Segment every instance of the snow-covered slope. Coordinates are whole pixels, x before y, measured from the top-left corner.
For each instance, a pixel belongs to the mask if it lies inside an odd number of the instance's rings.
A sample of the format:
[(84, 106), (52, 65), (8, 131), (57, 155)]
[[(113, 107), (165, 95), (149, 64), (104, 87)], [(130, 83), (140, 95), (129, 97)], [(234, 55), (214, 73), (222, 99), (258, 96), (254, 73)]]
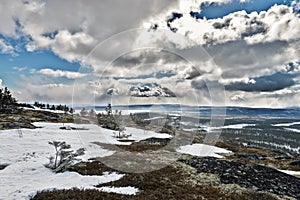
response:
[[(79, 130), (61, 130), (60, 128), (63, 124), (51, 123), (34, 123), (34, 125), (42, 128), (34, 129), (21, 129), (21, 135), (19, 130), (10, 130), (0, 131), (0, 165), (9, 165), (4, 169), (0, 171), (0, 199), (28, 199), (38, 191), (52, 189), (67, 189), (75, 187), (79, 188), (98, 189), (102, 191), (121, 193), (131, 195), (138, 192), (138, 188), (129, 187), (115, 188), (108, 187), (96, 188), (93, 186), (106, 182), (114, 181), (123, 177), (123, 174), (113, 173), (110, 174), (106, 173), (101, 176), (83, 176), (74, 172), (67, 172), (56, 174), (43, 165), (49, 162), (49, 157), (54, 155), (55, 151), (53, 147), (47, 143), (50, 141), (64, 141), (68, 144), (75, 150), (81, 148), (88, 149), (80, 159), (86, 161), (90, 158), (95, 157), (102, 157), (114, 154), (114, 151), (105, 149), (100, 146), (93, 143), (95, 141), (108, 144), (119, 144), (128, 145), (132, 142), (120, 142), (113, 136), (117, 134), (115, 131), (104, 129), (96, 125), (90, 124), (81, 125), (71, 124), (64, 124), (64, 126), (83, 128)], [(228, 151), (223, 149), (206, 145), (196, 144), (181, 147), (178, 151), (184, 153), (188, 153), (193, 155), (222, 157), (216, 153), (228, 153)], [(167, 134), (162, 134), (151, 131), (127, 127), (125, 134), (131, 135), (128, 140), (138, 141), (153, 137), (158, 138), (172, 138)]]
[[(85, 161), (92, 157), (101, 157), (113, 154), (115, 152), (104, 149), (97, 145), (90, 143), (95, 141), (99, 141), (103, 143), (114, 144), (120, 144), (114, 136), (114, 131), (108, 130), (92, 124), (81, 125), (71, 124), (63, 124), (66, 126), (81, 128), (86, 128), (83, 130), (59, 130), (62, 124), (50, 123), (34, 123), (35, 126), (42, 127), (38, 129), (21, 129), (22, 136), (18, 130), (10, 130), (0, 131), (0, 165), (8, 165), (4, 170), (0, 170), (0, 199), (29, 199), (29, 196), (33, 195), (38, 191), (49, 189), (66, 189), (75, 187), (84, 188), (95, 189), (95, 185), (120, 179), (124, 175), (115, 173), (107, 174), (100, 176), (83, 176), (74, 172), (68, 172), (56, 174), (43, 165), (49, 162), (49, 157), (55, 154), (54, 148), (47, 143), (50, 141), (64, 141), (71, 146), (74, 150), (82, 147), (87, 148), (87, 152), (80, 158)], [(170, 135), (157, 133), (133, 128), (127, 128), (127, 133), (133, 135), (129, 138), (137, 141), (151, 137), (171, 137)], [(130, 187), (126, 188), (109, 188), (99, 188), (99, 190), (113, 192), (129, 194), (135, 194), (139, 189)]]

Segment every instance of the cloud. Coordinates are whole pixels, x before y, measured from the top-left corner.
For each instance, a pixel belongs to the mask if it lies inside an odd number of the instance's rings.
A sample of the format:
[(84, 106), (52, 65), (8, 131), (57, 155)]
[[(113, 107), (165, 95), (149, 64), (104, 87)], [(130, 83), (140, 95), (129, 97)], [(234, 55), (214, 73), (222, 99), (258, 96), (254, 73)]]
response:
[(94, 100), (95, 96), (93, 87), (88, 86), (88, 84), (76, 84), (75, 89), (73, 84), (53, 83), (49, 84), (29, 83), (23, 82), (24, 87), (20, 90), (19, 94), (14, 92), (16, 98), (21, 102), (27, 102), (29, 103), (37, 100), (42, 102), (49, 103), (66, 104), (70, 104), (68, 105), (74, 104), (74, 106), (85, 104), (89, 104), (91, 105)]
[(248, 44), (244, 41), (235, 41), (221, 44), (208, 47), (206, 49), (212, 57), (215, 62), (222, 72), (221, 71), (221, 76), (225, 79), (229, 80), (240, 79), (246, 79), (250, 77), (257, 77), (266, 75), (270, 75), (282, 70), (283, 66), (292, 61), (296, 61), (300, 60), (300, 51), (295, 51), (295, 44), (284, 41), (277, 41), (266, 43)]
[[(57, 0), (49, 1), (40, 0), (28, 1), (14, 1), (4, 0), (1, 5), (0, 12), (0, 32), (6, 36), (17, 38), (23, 36), (30, 37), (31, 42), (27, 46), (27, 51), (34, 51), (40, 49), (46, 49), (52, 51), (61, 57), (70, 61), (83, 59), (97, 44), (112, 35), (128, 29), (140, 27), (140, 23), (146, 18), (159, 13), (168, 8), (178, 4), (178, 1), (158, 0), (145, 0), (142, 2), (138, 0), (128, 0), (124, 1), (112, 0), (104, 0), (100, 3), (96, 0), (92, 0), (87, 3), (81, 0), (67, 0), (63, 2)], [(77, 13), (75, 15), (70, 13)]]
[[(58, 77), (65, 77), (69, 79), (79, 78), (84, 79), (78, 84), (77, 97), (78, 102), (88, 101), (96, 96), (96, 100), (107, 101), (117, 91), (120, 102), (132, 86), (148, 83), (155, 83), (176, 93), (177, 98), (181, 98), (183, 102), (198, 102), (191, 97), (198, 98), (200, 104), (211, 104), (211, 97), (205, 84), (209, 84), (212, 88), (226, 86), (228, 94), (226, 98), (230, 104), (251, 105), (255, 104), (268, 106), (270, 101), (273, 106), (285, 105), (289, 102), (295, 104), (282, 94), (292, 95), (293, 102), (300, 102), (300, 96), (297, 91), (296, 85), (300, 78), (293, 75), (299, 71), (297, 67), (291, 72), (284, 71), (287, 63), (300, 61), (300, 40), (299, 15), (296, 11), (298, 6), (296, 0), (291, 7), (280, 5), (275, 5), (267, 11), (247, 13), (243, 11), (233, 13), (218, 19), (197, 19), (190, 15), (191, 11), (201, 13), (201, 7), (212, 3), (223, 4), (231, 2), (231, 0), (175, 0), (171, 2), (166, 0), (128, 0), (124, 1), (112, 0), (104, 0), (100, 3), (96, 0), (92, 0), (87, 3), (81, 0), (51, 1), (38, 0), (28, 1), (17, 1), (3, 0), (0, 9), (0, 33), (5, 37), (16, 38), (27, 37), (26, 51), (48, 50), (69, 61), (77, 61), (86, 63), (90, 68), (77, 72), (48, 69), (35, 70), (28, 68), (31, 73), (24, 86), (23, 95), (27, 94), (33, 97), (54, 101), (71, 99), (73, 87), (65, 82), (57, 83)], [(122, 37), (117, 33), (141, 26), (147, 27), (147, 34), (138, 32)], [(10, 42), (2, 40), (5, 46), (6, 52), (14, 51)], [(100, 79), (102, 83), (94, 87), (85, 83), (96, 81)], [(275, 74), (279, 72), (286, 75), (277, 75), (285, 80), (274, 80)], [(139, 47), (155, 48), (156, 51), (139, 50)], [(114, 34), (118, 34), (110, 43), (105, 40)], [(216, 98), (222, 99), (222, 93), (215, 93)], [(209, 53), (200, 53), (199, 49), (204, 49)], [(100, 43), (100, 49), (93, 49)], [(164, 49), (171, 50), (168, 54)], [(175, 98), (162, 98), (170, 100)]]
[(291, 2), (291, 5), (294, 11), (294, 12), (299, 13), (300, 13), (300, 2), (297, 0), (295, 0)]
[(45, 87), (50, 88), (61, 88), (65, 87), (65, 85), (61, 83), (59, 84), (50, 84), (44, 85)]
[(214, 3), (215, 4), (226, 4), (231, 2), (234, 0), (179, 0), (179, 3), (177, 9), (184, 13), (188, 13), (188, 15), (191, 11), (194, 12), (199, 12), (199, 9), (201, 5), (206, 5)]
[(243, 94), (237, 94), (230, 97), (231, 102), (232, 101), (237, 102), (245, 101), (245, 98)]
[(245, 82), (235, 82), (225, 86), (226, 90), (238, 90), (248, 92), (252, 92), (256, 91), (257, 92), (270, 92), (284, 89), (292, 86), (296, 83), (293, 76), (289, 74), (286, 74), (278, 72), (278, 73), (271, 75), (259, 77), (251, 79), (253, 81)]
[(74, 72), (58, 70), (55, 70), (47, 68), (45, 69), (43, 69), (39, 70), (39, 73), (45, 75), (55, 77), (65, 77), (69, 79), (72, 79), (81, 78), (85, 76), (86, 76), (86, 74), (82, 74), (78, 72)]
[(138, 50), (130, 52), (116, 59), (113, 63), (113, 65), (118, 66), (125, 67), (129, 67), (137, 65), (142, 65), (155, 63), (166, 64), (174, 63), (182, 61), (182, 59), (180, 56), (170, 52), (156, 49), (157, 50), (150, 50), (144, 49), (142, 50)]
[(177, 14), (182, 12), (182, 16), (171, 21), (163, 21), (159, 19), (152, 19), (152, 24), (156, 24), (158, 27), (165, 28), (169, 28), (172, 30), (177, 30), (177, 33), (184, 35), (193, 41), (198, 45), (216, 44), (230, 42), (228, 41), (244, 40), (250, 44), (265, 42), (272, 42), (277, 40), (284, 41), (292, 41), (300, 38), (300, 28), (299, 30), (300, 19), (298, 15), (293, 12), (293, 8), (285, 5), (275, 5), (268, 10), (260, 12), (261, 13), (253, 12), (248, 14), (246, 11), (240, 11), (229, 14), (222, 18), (206, 20), (208, 19), (197, 19), (190, 15), (185, 9), (181, 10), (175, 10)]
[(0, 81), (0, 87), (2, 87), (3, 80), (1, 78)]
[(67, 30), (61, 30), (59, 31), (58, 31), (54, 38), (47, 38), (39, 37), (35, 40), (29, 43), (28, 43), (26, 47), (28, 51), (35, 51), (42, 48), (46, 48), (44, 49), (50, 48), (54, 53), (67, 60), (71, 62), (83, 60), (85, 56), (89, 53), (96, 44), (97, 42), (93, 37), (88, 34), (81, 31), (81, 32), (72, 33)]
[(187, 67), (185, 71), (184, 71), (182, 75), (184, 79), (193, 79), (198, 77), (201, 76), (201, 72), (198, 70), (200, 69), (198, 69), (193, 66), (191, 67)]
[[(182, 9), (195, 9), (199, 10), (199, 5), (212, 2), (221, 3), (227, 3), (232, 0), (176, 0), (171, 2), (167, 0), (145, 0), (142, 2), (138, 0), (128, 0), (124, 1), (112, 0), (104, 0), (100, 3), (96, 0), (91, 0), (88, 4), (81, 0), (68, 0), (61, 2), (56, 0), (50, 1), (37, 0), (31, 1), (19, 1), (13, 2), (8, 0), (4, 0), (1, 7), (0, 18), (1, 27), (0, 32), (6, 35), (18, 38), (22, 36), (30, 37), (31, 42), (26, 45), (28, 51), (35, 51), (41, 49), (49, 49), (61, 57), (70, 61), (79, 60), (83, 60), (87, 55), (96, 45), (112, 35), (129, 29), (139, 27), (151, 17), (179, 7)], [(77, 15), (70, 14), (70, 7), (72, 7), (72, 11)]]
[(13, 67), (13, 69), (19, 72), (21, 72), (27, 70), (27, 67)]
[(134, 97), (176, 97), (176, 95), (170, 90), (169, 89), (156, 84), (144, 84), (142, 85), (130, 87), (129, 95), (133, 96)]
[(118, 95), (118, 90), (114, 88), (109, 88), (106, 93), (108, 95)]
[(3, 39), (0, 39), (0, 53), (3, 54), (14, 54), (15, 52), (13, 46), (10, 46), (12, 45), (6, 43)]
[(31, 102), (36, 100), (49, 103), (56, 103), (71, 104), (71, 98), (73, 94), (72, 91), (72, 86), (61, 84), (50, 84), (40, 85), (28, 83), (27, 85), (26, 83), (26, 88), (23, 88), (20, 92), (20, 94), (16, 94), (16, 97), (22, 102)]

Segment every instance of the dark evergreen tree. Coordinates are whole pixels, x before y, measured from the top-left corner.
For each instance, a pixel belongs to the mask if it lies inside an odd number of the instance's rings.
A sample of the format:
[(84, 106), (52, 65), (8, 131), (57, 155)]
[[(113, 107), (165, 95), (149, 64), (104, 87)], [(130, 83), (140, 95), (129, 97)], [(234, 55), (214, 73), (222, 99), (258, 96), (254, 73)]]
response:
[(13, 97), (12, 96), (11, 92), (9, 91), (7, 87), (6, 87), (3, 89), (0, 88), (0, 106), (1, 106), (0, 108), (3, 109), (14, 107), (16, 106), (17, 102), (17, 100)]
[(100, 114), (102, 113), (97, 114), (98, 124), (104, 128), (110, 129), (113, 130), (120, 130), (120, 126), (119, 124), (121, 120), (121, 112), (116, 111), (115, 115), (112, 111), (112, 107), (109, 103), (105, 109), (105, 113)]
[(51, 110), (55, 110), (56, 109), (54, 105), (52, 105), (50, 109)]

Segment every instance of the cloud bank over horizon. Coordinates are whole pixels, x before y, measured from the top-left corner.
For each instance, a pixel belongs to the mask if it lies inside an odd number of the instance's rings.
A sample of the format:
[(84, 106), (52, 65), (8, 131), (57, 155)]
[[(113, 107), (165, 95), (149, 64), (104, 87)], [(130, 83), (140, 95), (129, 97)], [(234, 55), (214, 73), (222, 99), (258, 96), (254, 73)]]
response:
[[(208, 105), (222, 104), (240, 106), (265, 107), (279, 107), (300, 106), (299, 80), (300, 64), (300, 4), (296, 1), (275, 1), (271, 4), (239, 0), (178, 0), (170, 2), (165, 0), (130, 0), (120, 1), (110, 0), (85, 2), (81, 0), (53, 1), (38, 0), (30, 1), (12, 1), (4, 0), (0, 8), (0, 66), (3, 73), (0, 77), (5, 85), (11, 87), (20, 101), (32, 101), (37, 100), (58, 103), (71, 103), (72, 97), (79, 104), (91, 103), (104, 104), (113, 98), (118, 104), (150, 102), (157, 102)], [(224, 10), (218, 18), (208, 14), (207, 9), (217, 9)], [(225, 88), (225, 96), (217, 92)], [(224, 11), (230, 8), (230, 13)], [(144, 28), (139, 31), (134, 28)]]

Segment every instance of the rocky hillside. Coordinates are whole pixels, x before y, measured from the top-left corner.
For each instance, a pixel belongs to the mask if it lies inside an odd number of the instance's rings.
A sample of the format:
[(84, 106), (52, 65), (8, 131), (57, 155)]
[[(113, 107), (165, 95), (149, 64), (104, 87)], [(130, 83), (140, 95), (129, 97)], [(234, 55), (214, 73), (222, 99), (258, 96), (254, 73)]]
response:
[(0, 130), (10, 129), (29, 128), (37, 128), (31, 123), (36, 122), (58, 122), (62, 123), (73, 122), (73, 118), (71, 114), (60, 113), (56, 113), (48, 111), (30, 109), (18, 108), (11, 108), (13, 109), (2, 110), (0, 113)]

